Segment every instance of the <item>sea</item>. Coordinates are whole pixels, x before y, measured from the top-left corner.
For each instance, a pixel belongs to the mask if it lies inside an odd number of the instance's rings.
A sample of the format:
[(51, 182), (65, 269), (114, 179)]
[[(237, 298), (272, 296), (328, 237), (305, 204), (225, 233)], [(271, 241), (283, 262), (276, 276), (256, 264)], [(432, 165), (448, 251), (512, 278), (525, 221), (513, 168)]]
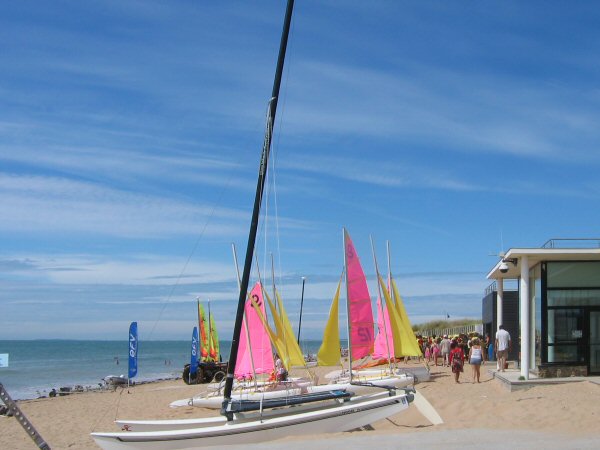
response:
[[(14, 400), (32, 399), (47, 396), (52, 389), (69, 388), (80, 386), (84, 389), (99, 389), (104, 385), (103, 378), (110, 375), (127, 377), (129, 341), (83, 340), (0, 340), (0, 354), (8, 354), (8, 367), (0, 367), (0, 382)], [(184, 365), (190, 362), (191, 345), (189, 341), (138, 341), (138, 374), (132, 380), (138, 383), (166, 379), (181, 378)], [(300, 342), (304, 354), (315, 355), (321, 343), (317, 340), (308, 340)], [(231, 341), (220, 341), (222, 361), (227, 361), (231, 347)]]

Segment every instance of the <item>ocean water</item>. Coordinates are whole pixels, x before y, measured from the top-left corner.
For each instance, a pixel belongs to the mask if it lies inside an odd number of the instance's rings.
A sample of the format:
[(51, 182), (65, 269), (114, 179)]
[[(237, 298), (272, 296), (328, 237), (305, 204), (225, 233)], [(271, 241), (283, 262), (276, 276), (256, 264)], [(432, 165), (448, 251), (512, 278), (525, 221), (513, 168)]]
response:
[[(52, 388), (80, 386), (98, 388), (105, 376), (112, 375), (128, 375), (128, 341), (58, 340), (0, 340), (0, 353), (9, 353), (9, 368), (0, 367), (0, 380), (13, 399), (30, 399), (48, 395)], [(190, 359), (190, 341), (140, 341), (138, 349), (138, 374), (133, 380), (137, 382), (180, 377), (184, 366)], [(320, 345), (320, 341), (302, 341), (303, 352), (315, 354)], [(230, 341), (221, 341), (222, 360), (227, 361), (231, 345)]]

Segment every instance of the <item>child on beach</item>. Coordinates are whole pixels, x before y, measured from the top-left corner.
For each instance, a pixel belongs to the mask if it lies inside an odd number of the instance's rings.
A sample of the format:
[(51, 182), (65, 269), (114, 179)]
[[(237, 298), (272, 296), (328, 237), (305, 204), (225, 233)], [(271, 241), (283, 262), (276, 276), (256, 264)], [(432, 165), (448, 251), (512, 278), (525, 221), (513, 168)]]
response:
[(454, 339), (451, 344), (450, 359), (450, 364), (452, 372), (455, 374), (455, 382), (459, 384), (459, 377), (461, 372), (463, 372), (464, 354), (462, 349)]
[(429, 342), (428, 341), (425, 345), (425, 351), (424, 353), (426, 362), (429, 363), (431, 359), (431, 351)]
[(436, 367), (437, 365), (438, 367), (438, 358), (440, 354), (440, 349), (439, 344), (440, 340), (439, 338), (436, 340), (434, 340), (432, 348), (433, 359)]

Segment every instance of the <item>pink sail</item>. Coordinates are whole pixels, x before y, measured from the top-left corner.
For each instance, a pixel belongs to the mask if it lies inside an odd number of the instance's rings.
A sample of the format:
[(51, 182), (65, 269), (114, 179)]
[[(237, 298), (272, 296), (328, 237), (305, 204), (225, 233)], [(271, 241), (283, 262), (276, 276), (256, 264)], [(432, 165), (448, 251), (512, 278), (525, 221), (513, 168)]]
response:
[(383, 305), (383, 315), (382, 312), (381, 300), (378, 296), (377, 304), (378, 326), (378, 333), (375, 339), (374, 350), (372, 355), (374, 359), (387, 359), (394, 356), (394, 349), (393, 336), (387, 305)]
[(352, 360), (356, 360), (371, 354), (374, 345), (373, 318), (371, 300), (367, 285), (366, 279), (354, 246), (347, 231), (344, 229), (345, 254), (346, 266), (347, 288), (349, 323), (349, 331), (352, 353)]
[[(239, 346), (235, 370), (235, 377), (239, 379), (252, 377), (256, 374), (272, 373), (274, 370), (274, 363), (271, 343), (268, 334), (263, 325), (254, 307), (259, 307), (264, 317), (266, 317), (261, 284), (257, 282), (251, 292), (245, 304), (244, 321), (240, 338)], [(249, 345), (248, 338), (251, 340)]]

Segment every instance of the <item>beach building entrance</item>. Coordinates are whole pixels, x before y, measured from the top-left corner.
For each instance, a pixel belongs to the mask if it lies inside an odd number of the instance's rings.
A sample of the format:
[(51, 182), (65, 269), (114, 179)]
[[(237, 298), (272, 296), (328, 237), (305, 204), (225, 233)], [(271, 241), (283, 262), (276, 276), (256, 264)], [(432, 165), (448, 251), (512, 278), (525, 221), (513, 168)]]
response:
[(514, 346), (519, 349), (518, 360), (522, 376), (528, 379), (530, 370), (542, 377), (586, 376), (600, 374), (600, 239), (552, 239), (540, 248), (517, 248), (509, 250), (488, 274), (486, 278), (496, 280), (492, 285), (496, 306), (495, 327), (503, 323), (503, 316), (506, 311), (504, 301), (504, 280), (518, 280), (518, 333), (510, 332)]
[(600, 309), (595, 309), (590, 311), (589, 322), (589, 333), (590, 343), (589, 350), (590, 372), (592, 374), (600, 374)]

